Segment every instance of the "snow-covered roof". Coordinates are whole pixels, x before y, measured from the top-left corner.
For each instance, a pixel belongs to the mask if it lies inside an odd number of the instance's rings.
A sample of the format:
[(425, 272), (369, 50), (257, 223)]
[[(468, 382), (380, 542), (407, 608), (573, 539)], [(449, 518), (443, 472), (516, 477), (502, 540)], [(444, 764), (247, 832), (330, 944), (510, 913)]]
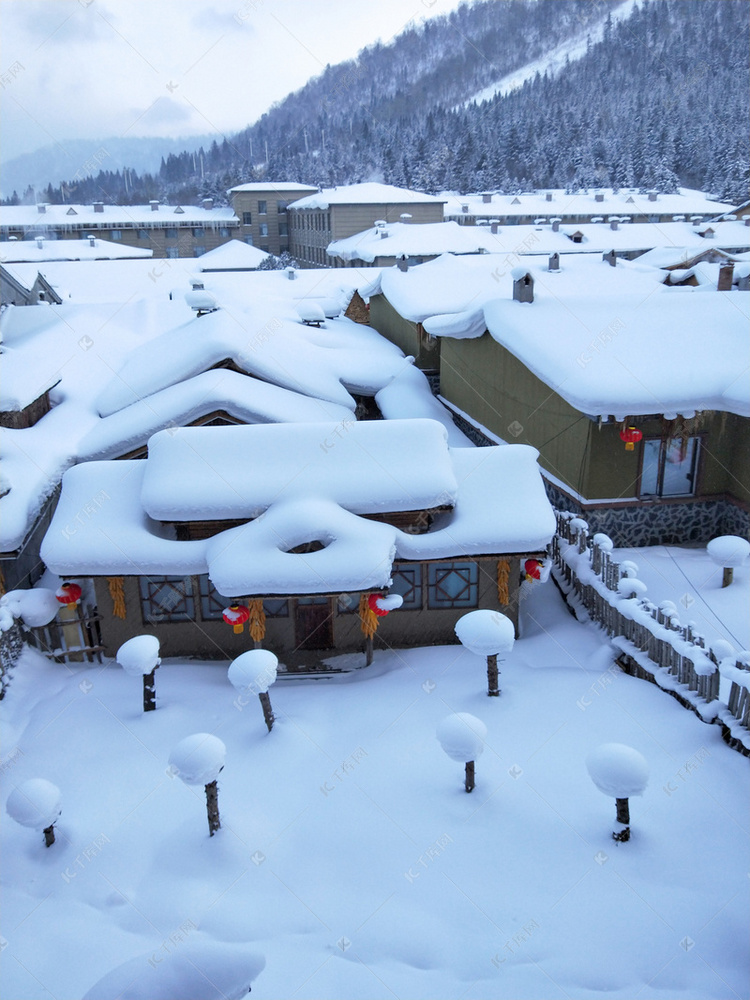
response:
[(307, 185), (295, 182), (251, 182), (237, 185), (229, 189), (229, 193), (244, 192), (278, 191), (279, 193), (294, 192), (313, 192), (317, 190), (316, 186)]
[[(449, 558), (544, 550), (556, 527), (537, 464), (538, 452), (528, 446), (512, 445), (473, 449), (448, 449), (444, 428), (429, 421), (374, 421), (353, 425), (350, 446), (340, 425), (322, 425), (327, 437), (319, 442), (310, 427), (278, 427), (289, 447), (276, 453), (275, 468), (243, 461), (241, 470), (234, 450), (235, 430), (248, 431), (241, 437), (254, 457), (261, 452), (249, 439), (268, 440), (270, 427), (191, 429), (174, 436), (212, 429), (228, 443), (213, 447), (220, 470), (208, 470), (212, 480), (231, 470), (235, 487), (260, 500), (258, 487), (281, 483), (283, 488), (258, 518), (204, 540), (179, 541), (146, 511), (155, 499), (165, 501), (158, 515), (178, 513), (180, 488), (194, 481), (169, 479), (175, 467), (157, 446), (146, 461), (92, 462), (72, 468), (64, 476), (61, 498), (42, 547), (42, 557), (53, 572), (65, 575), (208, 574), (223, 595), (333, 593), (389, 586), (393, 559)], [(399, 501), (441, 501), (443, 485), (449, 485), (454, 508), (437, 519), (428, 534), (414, 535), (355, 514), (348, 506)], [(324, 543), (316, 552), (294, 553), (288, 550), (313, 539)], [(226, 484), (227, 512), (239, 513), (244, 507)], [(92, 517), (79, 516), (95, 495), (106, 497)], [(219, 516), (216, 505), (202, 514)], [(369, 452), (358, 446), (356, 440), (366, 440)], [(160, 466), (153, 481), (149, 465)], [(295, 476), (304, 481), (295, 489)], [(308, 448), (301, 465), (297, 459)], [(201, 500), (196, 489), (191, 500)]]
[(160, 204), (154, 207), (150, 204), (140, 205), (103, 205), (101, 211), (96, 211), (93, 205), (47, 204), (44, 212), (40, 212), (37, 206), (0, 206), (0, 226), (11, 228), (37, 228), (75, 226), (133, 226), (156, 225), (160, 226), (240, 224), (231, 207), (206, 208), (187, 205), (179, 206)]
[[(750, 249), (750, 228), (738, 221), (713, 223), (714, 237), (708, 240), (701, 235), (705, 227), (696, 228), (687, 222), (643, 223), (623, 223), (613, 230), (608, 222), (561, 225), (557, 231), (553, 231), (548, 212), (547, 221), (534, 225), (503, 225), (493, 234), (489, 226), (461, 226), (456, 221), (428, 224), (388, 223), (331, 243), (326, 250), (329, 256), (349, 261), (358, 259), (367, 262), (383, 257), (406, 257), (435, 256), (443, 253), (468, 254), (483, 252), (516, 256), (579, 252), (602, 253), (613, 249), (620, 253), (636, 252), (658, 247), (669, 247), (673, 256), (690, 255), (711, 248)], [(572, 242), (573, 232), (583, 234), (579, 242)]]
[(5, 346), (0, 352), (0, 367), (2, 374), (0, 381), (0, 412), (12, 412), (21, 410), (41, 396), (59, 381), (61, 366), (64, 360), (60, 352), (54, 355), (45, 354), (35, 359), (35, 364), (30, 365), (28, 355), (12, 347)]
[(152, 249), (133, 247), (95, 237), (91, 239), (59, 240), (42, 239), (38, 240), (13, 240), (0, 243), (0, 263), (62, 261), (151, 258), (153, 253)]
[(417, 510), (454, 503), (457, 487), (448, 456), (446, 430), (432, 420), (357, 421), (352, 418), (342, 423), (284, 424), (226, 427), (192, 427), (162, 431), (151, 437), (142, 494), (143, 507), (151, 517), (165, 521), (203, 519), (254, 518), (277, 501), (317, 496), (333, 501), (355, 514)]
[(217, 270), (248, 270), (255, 269), (266, 259), (270, 256), (267, 252), (238, 240), (230, 240), (230, 241), (202, 255), (197, 262), (197, 269), (202, 272)]
[[(592, 189), (569, 193), (562, 189), (545, 189), (517, 194), (500, 194), (492, 192), (490, 202), (485, 202), (481, 193), (463, 195), (446, 191), (439, 196), (446, 201), (444, 212), (445, 216), (516, 217), (568, 216), (629, 215), (686, 215), (701, 214), (711, 218), (722, 213), (731, 212), (733, 205), (710, 199), (705, 193), (681, 187), (675, 194), (658, 193), (655, 201), (649, 200), (649, 193), (640, 193), (640, 188), (620, 188), (616, 193), (611, 189)], [(602, 200), (597, 201), (596, 194), (602, 194)], [(463, 206), (467, 206), (469, 211), (463, 212)], [(547, 193), (553, 196), (547, 201)]]
[[(635, 262), (619, 261), (616, 267), (587, 255), (565, 256), (558, 272), (524, 259), (518, 267), (507, 271), (490, 256), (458, 257), (447, 255), (404, 272), (396, 268), (385, 269), (368, 290), (372, 294), (382, 291), (400, 314), (433, 335), (466, 338), (481, 336), (486, 330), (541, 379), (581, 412), (601, 416), (659, 413), (688, 413), (711, 408), (750, 416), (750, 395), (743, 372), (747, 368), (750, 297), (745, 291), (717, 292), (716, 283), (670, 288), (664, 285), (664, 271)], [(517, 270), (530, 273), (534, 280), (534, 303), (513, 302), (513, 281)]]
[(362, 183), (323, 189), (316, 193), (300, 199), (290, 204), (289, 209), (305, 209), (326, 210), (332, 205), (371, 204), (384, 204), (419, 203), (436, 204), (444, 202), (445, 198), (437, 197), (408, 189), (375, 182)]

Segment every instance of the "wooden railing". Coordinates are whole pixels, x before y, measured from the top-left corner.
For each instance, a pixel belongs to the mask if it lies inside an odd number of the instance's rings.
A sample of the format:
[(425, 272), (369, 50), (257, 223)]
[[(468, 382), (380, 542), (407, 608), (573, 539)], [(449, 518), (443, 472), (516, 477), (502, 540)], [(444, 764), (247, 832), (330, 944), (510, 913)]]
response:
[(61, 621), (56, 619), (45, 626), (24, 629), (24, 637), (27, 642), (49, 658), (59, 663), (82, 662), (101, 662), (103, 647), (101, 639), (100, 617), (94, 608), (90, 607), (80, 608), (77, 618)]
[(604, 534), (589, 535), (587, 522), (570, 512), (556, 511), (557, 529), (552, 548), (555, 579), (575, 612), (581, 611), (605, 630), (613, 645), (622, 652), (617, 662), (626, 672), (650, 680), (669, 692), (706, 722), (719, 722), (727, 743), (750, 756), (750, 651), (735, 652), (723, 640), (710, 649), (692, 624), (681, 624), (675, 604), (667, 601), (658, 606), (641, 596), (648, 588), (638, 579), (635, 565), (627, 561), (617, 562), (611, 557), (612, 541)]

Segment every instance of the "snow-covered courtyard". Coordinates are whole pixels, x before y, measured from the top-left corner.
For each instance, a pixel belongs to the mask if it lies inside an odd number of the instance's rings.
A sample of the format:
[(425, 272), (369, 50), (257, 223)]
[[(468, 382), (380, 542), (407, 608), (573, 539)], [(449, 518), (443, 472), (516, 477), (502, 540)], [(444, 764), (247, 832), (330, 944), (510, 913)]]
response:
[[(551, 581), (533, 586), (521, 604), (523, 635), (500, 668), (500, 698), (487, 698), (485, 662), (457, 645), (378, 652), (372, 667), (330, 680), (280, 680), (269, 690), (277, 723), (268, 733), (257, 697), (239, 697), (227, 678), (227, 664), (165, 661), (156, 673), (157, 712), (141, 713), (141, 683), (113, 663), (63, 666), (26, 651), (0, 710), (3, 727), (3, 800), (23, 780), (44, 777), (60, 788), (63, 806), (53, 845), (7, 818), (1, 827), (6, 866), (2, 992), (10, 1000), (81, 998), (102, 975), (135, 955), (150, 954), (138, 997), (148, 997), (148, 978), (164, 963), (217, 943), (265, 957), (266, 966), (253, 985), (253, 997), (340, 1000), (431, 1000), (592, 998), (698, 1000), (748, 997), (747, 759), (723, 744), (718, 726), (708, 726), (655, 686), (620, 673), (599, 629), (573, 620)], [(622, 742), (644, 754), (651, 771), (645, 794), (631, 800), (631, 841), (614, 843), (615, 803), (595, 788), (584, 763), (591, 749), (608, 742)], [(209, 837), (203, 788), (188, 787), (167, 767), (171, 751), (183, 738), (199, 731), (219, 737), (228, 750), (219, 780), (220, 831)], [(467, 711), (486, 723), (488, 734), (471, 795), (464, 792), (463, 767), (444, 755), (434, 733), (442, 718)]]

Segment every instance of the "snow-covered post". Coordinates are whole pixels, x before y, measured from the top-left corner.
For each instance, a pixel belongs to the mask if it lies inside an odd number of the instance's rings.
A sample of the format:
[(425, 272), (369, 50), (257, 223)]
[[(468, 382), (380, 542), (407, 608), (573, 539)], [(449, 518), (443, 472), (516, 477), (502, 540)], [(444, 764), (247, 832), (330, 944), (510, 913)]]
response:
[(134, 637), (123, 644), (118, 650), (116, 657), (118, 663), (130, 676), (143, 676), (143, 712), (156, 709), (155, 690), (155, 670), (161, 662), (159, 655), (160, 648), (159, 641), (155, 636), (145, 634)]
[(55, 843), (54, 824), (61, 814), (61, 793), (57, 787), (46, 779), (29, 779), (17, 787), (9, 796), (6, 805), (6, 810), (9, 816), (21, 825), (44, 833), (46, 848)]
[(456, 624), (455, 631), (462, 645), (473, 654), (487, 657), (488, 696), (500, 696), (499, 686), (498, 653), (512, 651), (515, 639), (515, 631), (512, 621), (506, 616), (496, 611), (486, 610), (477, 610), (462, 616)]
[(475, 788), (475, 760), (482, 753), (488, 729), (480, 719), (468, 713), (455, 713), (444, 718), (437, 727), (436, 736), (446, 754), (454, 761), (465, 764), (465, 790), (468, 794)]
[(707, 544), (707, 551), (710, 558), (719, 566), (723, 568), (722, 588), (728, 587), (733, 581), (733, 575), (734, 569), (740, 566), (745, 562), (750, 551), (750, 542), (739, 536), (726, 535), (715, 538)]
[(212, 734), (198, 733), (185, 738), (174, 748), (169, 758), (170, 769), (186, 784), (192, 786), (204, 785), (206, 796), (209, 831), (211, 837), (220, 827), (220, 820), (218, 802), (217, 778), (224, 766), (226, 754), (225, 744)]
[(253, 649), (242, 654), (230, 663), (228, 677), (233, 686), (242, 694), (253, 692), (257, 693), (263, 709), (264, 719), (270, 733), (275, 721), (268, 691), (269, 686), (275, 682), (277, 675), (278, 659), (271, 651), (263, 649)]
[(649, 779), (649, 770), (647, 761), (638, 751), (626, 745), (617, 743), (601, 744), (587, 756), (586, 764), (590, 777), (598, 789), (605, 794), (615, 798), (616, 802), (616, 823), (612, 835), (614, 841), (623, 842), (630, 840), (629, 798), (634, 795), (642, 795)]

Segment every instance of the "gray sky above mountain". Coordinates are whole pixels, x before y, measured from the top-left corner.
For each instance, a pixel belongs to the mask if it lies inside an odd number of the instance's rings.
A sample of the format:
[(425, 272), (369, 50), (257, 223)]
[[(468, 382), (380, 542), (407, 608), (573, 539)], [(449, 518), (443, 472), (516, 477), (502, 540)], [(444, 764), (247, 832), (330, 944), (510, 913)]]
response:
[(458, 6), (459, 0), (148, 0), (3, 0), (0, 9), (4, 44), (0, 74), (2, 155), (5, 160), (46, 145), (68, 139), (116, 136), (183, 136), (216, 131), (235, 131), (256, 120), (271, 105), (330, 65), (352, 57), (363, 47), (381, 39), (385, 43), (411, 23), (441, 15)]

